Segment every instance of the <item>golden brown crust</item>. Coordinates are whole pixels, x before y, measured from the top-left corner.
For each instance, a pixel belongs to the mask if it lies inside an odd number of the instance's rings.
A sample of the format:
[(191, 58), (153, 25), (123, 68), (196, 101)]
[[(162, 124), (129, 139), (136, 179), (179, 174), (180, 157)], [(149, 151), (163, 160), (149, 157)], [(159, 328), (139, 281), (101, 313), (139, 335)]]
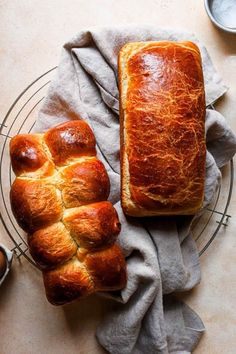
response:
[(28, 236), (28, 241), (30, 252), (33, 258), (40, 268), (49, 268), (54, 267), (63, 263), (69, 260), (76, 254), (77, 250), (77, 246), (75, 242), (66, 228), (60, 221), (59, 223), (55, 223), (45, 228), (39, 230)]
[(44, 138), (50, 151), (52, 158), (56, 165), (62, 165), (66, 164), (68, 159), (77, 158), (83, 156), (95, 156), (96, 154), (95, 144), (96, 144), (94, 135), (91, 129), (85, 121), (79, 120), (63, 123), (47, 131)]
[(107, 249), (91, 253), (88, 252), (84, 254), (83, 264), (79, 259), (74, 257), (73, 259), (54, 270), (48, 270), (43, 272), (45, 289), (48, 300), (55, 305), (61, 305), (75, 300), (79, 297), (87, 296), (96, 291), (112, 291), (124, 288), (127, 280), (126, 271), (126, 267), (124, 257), (120, 248), (116, 243), (113, 246)]
[(54, 165), (52, 161), (48, 157), (43, 147), (42, 140), (42, 135), (37, 135), (21, 134), (12, 138), (10, 142), (10, 154), (12, 163), (12, 167), (15, 174), (25, 176), (30, 176), (30, 173), (34, 172), (34, 177), (36, 176), (35, 172), (41, 176), (39, 177), (46, 177), (52, 175), (54, 172)]
[(84, 121), (72, 121), (51, 129), (44, 135), (26, 135), (13, 138), (10, 149), (13, 167), (18, 176), (12, 186), (10, 196), (12, 209), (17, 222), (28, 234), (29, 250), (34, 260), (43, 271), (44, 282), (47, 298), (53, 304), (58, 305), (66, 303), (98, 291), (118, 290), (125, 286), (126, 272), (125, 261), (119, 246), (113, 246), (120, 231), (120, 225), (116, 211), (110, 202), (106, 201), (109, 195), (110, 182), (104, 166), (96, 157), (95, 138), (90, 128)]
[(94, 285), (87, 271), (77, 259), (73, 257), (73, 259), (59, 267), (54, 270), (43, 271), (43, 276), (46, 294), (48, 301), (55, 305), (62, 305), (69, 302), (76, 300), (80, 297), (84, 297), (89, 295), (95, 291)]
[(110, 188), (110, 184), (108, 176), (104, 166), (101, 161), (100, 161), (95, 158), (91, 158), (81, 162), (75, 163), (63, 169), (60, 174), (62, 180), (60, 186), (62, 193), (63, 200), (67, 208), (72, 208), (108, 199)]
[(137, 43), (130, 43), (123, 47), (119, 56), (120, 113), (121, 129), (121, 194), (122, 206), (126, 214), (136, 216), (183, 214), (192, 214), (198, 211), (202, 204), (204, 193), (205, 161), (205, 152), (206, 154), (204, 131), (205, 107), (204, 87), (200, 53), (198, 47), (190, 42), (141, 42)]
[(126, 283), (126, 279), (125, 262), (124, 257), (120, 248), (116, 243), (113, 246), (107, 249), (92, 253), (88, 253), (86, 257), (84, 262), (87, 269), (92, 278), (95, 285), (98, 291), (102, 291), (104, 288), (108, 290), (116, 290), (124, 288)]
[(105, 247), (114, 243), (120, 231), (121, 226), (120, 225), (117, 213), (115, 209), (110, 202), (105, 201), (101, 202), (92, 204), (83, 207), (71, 209), (64, 213), (63, 221), (73, 237), (76, 241), (80, 247), (90, 250), (94, 250)]
[(62, 204), (60, 196), (57, 192), (56, 188), (50, 184), (46, 184), (44, 180), (38, 180), (18, 178), (13, 183), (10, 194), (11, 206), (14, 215), (18, 223), (23, 230), (29, 233), (31, 233), (44, 227), (59, 221), (62, 216)]

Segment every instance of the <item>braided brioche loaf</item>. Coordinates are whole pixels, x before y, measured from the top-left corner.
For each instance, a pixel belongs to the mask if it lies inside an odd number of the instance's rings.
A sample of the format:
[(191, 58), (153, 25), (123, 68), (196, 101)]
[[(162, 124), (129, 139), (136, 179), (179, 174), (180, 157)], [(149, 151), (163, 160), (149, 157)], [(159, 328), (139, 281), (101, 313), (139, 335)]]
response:
[(13, 214), (21, 228), (27, 232), (30, 253), (37, 264), (42, 271), (47, 298), (52, 304), (59, 305), (69, 302), (97, 291), (105, 291), (122, 289), (126, 283), (126, 272), (125, 261), (120, 248), (115, 242), (120, 230), (120, 225), (116, 211), (111, 203), (107, 201), (110, 187), (109, 178), (102, 162), (96, 158), (95, 137), (88, 124), (80, 119), (62, 124), (49, 130), (44, 134), (32, 134), (18, 135), (12, 138), (10, 145), (10, 152), (13, 169), (17, 177), (12, 186), (10, 196)]

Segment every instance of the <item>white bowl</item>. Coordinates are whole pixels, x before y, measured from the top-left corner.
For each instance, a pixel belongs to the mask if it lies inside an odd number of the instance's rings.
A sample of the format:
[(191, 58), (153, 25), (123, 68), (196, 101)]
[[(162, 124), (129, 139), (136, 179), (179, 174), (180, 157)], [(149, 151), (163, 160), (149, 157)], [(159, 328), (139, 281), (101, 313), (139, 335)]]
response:
[(13, 256), (13, 252), (11, 251), (3, 245), (1, 243), (0, 245), (0, 250), (3, 251), (3, 252), (6, 256), (6, 260), (7, 266), (5, 271), (3, 275), (0, 279), (0, 287), (1, 285), (5, 279), (10, 270)]
[[(236, 34), (236, 23), (234, 28), (228, 27), (219, 22), (214, 15), (213, 11), (212, 13), (212, 9), (213, 1), (215, 0), (204, 0), (205, 6), (206, 11), (208, 15), (211, 20), (215, 25), (216, 26), (222, 30), (226, 32)], [(236, 20), (234, 21), (236, 22)]]

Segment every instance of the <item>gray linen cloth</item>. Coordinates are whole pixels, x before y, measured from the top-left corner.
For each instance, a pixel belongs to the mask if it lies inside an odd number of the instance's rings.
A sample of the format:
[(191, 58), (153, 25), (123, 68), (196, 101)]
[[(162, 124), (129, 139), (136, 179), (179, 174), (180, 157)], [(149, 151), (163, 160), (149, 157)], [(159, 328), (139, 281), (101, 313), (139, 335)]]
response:
[[(207, 105), (213, 103), (226, 92), (227, 88), (215, 70), (205, 48), (193, 34), (180, 30), (165, 30), (149, 25), (128, 25), (119, 27), (93, 28), (79, 32), (73, 39), (64, 45), (56, 77), (52, 82), (47, 96), (39, 114), (35, 130), (42, 132), (55, 125), (70, 119), (77, 119), (79, 116), (90, 124), (96, 136), (98, 155), (105, 165), (109, 174), (111, 185), (110, 201), (116, 206), (122, 225), (122, 229), (119, 240), (127, 260), (128, 280), (126, 288), (120, 292), (105, 295), (116, 300), (113, 311), (107, 315), (97, 329), (97, 337), (102, 346), (112, 354), (190, 353), (194, 349), (204, 330), (204, 325), (195, 312), (186, 305), (176, 300), (172, 293), (192, 289), (200, 280), (200, 269), (197, 249), (191, 234), (192, 217), (172, 218), (129, 218), (124, 215), (120, 206), (119, 145), (119, 116), (118, 103), (119, 95), (117, 83), (117, 55), (120, 49), (125, 43), (133, 41), (168, 40), (191, 40), (199, 45), (202, 55)], [(236, 138), (221, 114), (212, 110), (206, 110), (206, 135), (208, 151), (207, 156), (205, 194), (204, 206), (210, 203), (221, 176), (219, 168), (226, 164), (236, 151)]]

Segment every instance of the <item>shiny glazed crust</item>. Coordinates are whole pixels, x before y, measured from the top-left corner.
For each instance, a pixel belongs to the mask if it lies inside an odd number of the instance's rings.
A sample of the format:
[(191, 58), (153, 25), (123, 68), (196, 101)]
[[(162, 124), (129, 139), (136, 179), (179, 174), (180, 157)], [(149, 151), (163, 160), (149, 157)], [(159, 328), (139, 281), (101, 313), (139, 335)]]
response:
[(120, 51), (118, 62), (120, 98), (121, 148), (121, 199), (123, 210), (127, 215), (136, 216), (169, 215), (181, 215), (194, 214), (201, 208), (204, 196), (205, 158), (206, 151), (204, 126), (205, 118), (205, 104), (204, 85), (199, 48), (193, 42), (138, 42), (126, 44)]
[(10, 143), (10, 152), (13, 169), (17, 177), (12, 186), (10, 195), (12, 211), (19, 225), (28, 235), (28, 242), (31, 255), (42, 271), (47, 298), (52, 304), (61, 305), (98, 291), (118, 290), (124, 288), (126, 281), (126, 267), (124, 257), (120, 248), (115, 242), (120, 231), (120, 224), (116, 210), (108, 200), (110, 185), (108, 176), (103, 164), (96, 158), (95, 139), (92, 131), (87, 123), (81, 120), (64, 123), (51, 129), (44, 134), (28, 134), (15, 136)]

